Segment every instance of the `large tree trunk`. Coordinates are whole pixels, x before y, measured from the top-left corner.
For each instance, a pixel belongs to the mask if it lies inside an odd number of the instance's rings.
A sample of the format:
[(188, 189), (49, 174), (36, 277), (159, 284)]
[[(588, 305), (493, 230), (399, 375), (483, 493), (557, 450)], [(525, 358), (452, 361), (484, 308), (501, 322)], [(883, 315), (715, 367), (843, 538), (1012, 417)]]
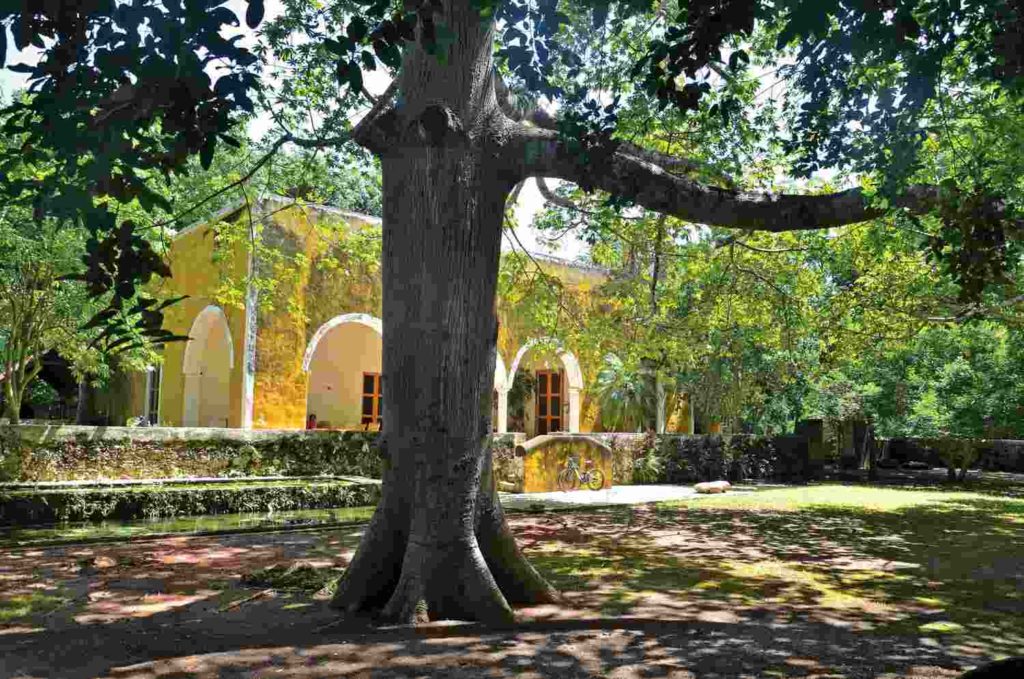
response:
[(77, 425), (87, 425), (93, 422), (93, 390), (84, 377), (79, 381), (78, 388), (78, 396), (76, 408), (76, 416), (75, 420)]
[(340, 584), (333, 604), (350, 611), (382, 611), (385, 617), (409, 623), (444, 617), (506, 623), (512, 619), (511, 603), (551, 601), (555, 594), (521, 555), (504, 519), (491, 473), (490, 420), (497, 327), (495, 300), (504, 201), (510, 186), (488, 172), (483, 155), (475, 151), (425, 148), (413, 158), (383, 158), (385, 205), (382, 267), (384, 322), (383, 376), (385, 473), (382, 499), (353, 561)]
[(445, 0), (445, 19), (458, 37), (443, 62), (411, 46), (405, 56), (399, 88), (399, 104), (378, 128), (393, 137), (391, 145), (375, 149), (381, 156), (383, 179), (383, 444), (385, 463), (382, 498), (353, 560), (340, 582), (332, 604), (347, 611), (377, 613), (403, 623), (453, 617), (501, 624), (513, 620), (512, 604), (553, 601), (557, 595), (520, 553), (500, 507), (491, 470), (490, 424), (497, 332), (495, 300), (505, 200), (520, 177), (500, 161), (505, 122), (493, 95), (492, 26), (482, 23), (477, 10), (463, 0)]

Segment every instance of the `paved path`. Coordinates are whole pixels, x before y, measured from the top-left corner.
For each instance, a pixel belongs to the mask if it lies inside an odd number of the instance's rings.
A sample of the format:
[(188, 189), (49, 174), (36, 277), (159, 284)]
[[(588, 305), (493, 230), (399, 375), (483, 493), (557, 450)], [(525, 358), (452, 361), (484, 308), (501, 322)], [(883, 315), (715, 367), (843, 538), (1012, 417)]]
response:
[[(554, 508), (576, 506), (609, 505), (628, 505), (652, 502), (688, 499), (705, 496), (697, 494), (692, 486), (668, 485), (631, 485), (627, 486), (615, 486), (610, 489), (596, 491), (582, 490), (564, 492), (560, 491), (539, 493), (501, 494), (502, 505), (506, 507), (525, 508), (540, 504), (546, 507)], [(730, 489), (729, 494), (752, 492), (746, 489)]]

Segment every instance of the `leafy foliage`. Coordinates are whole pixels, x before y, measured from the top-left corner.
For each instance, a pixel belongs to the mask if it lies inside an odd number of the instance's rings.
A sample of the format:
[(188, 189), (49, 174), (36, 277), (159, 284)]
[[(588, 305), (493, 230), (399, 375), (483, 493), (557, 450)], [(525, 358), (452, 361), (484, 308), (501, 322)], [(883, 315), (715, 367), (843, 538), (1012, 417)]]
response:
[(107, 488), (83, 490), (28, 490), (0, 491), (0, 523), (26, 525), (59, 521), (82, 521), (114, 518), (124, 520), (210, 514), (281, 511), (295, 509), (313, 509), (362, 506), (375, 504), (379, 497), (379, 486), (374, 484), (358, 485), (338, 481), (312, 482), (306, 481), (300, 483), (194, 484), (190, 487)]

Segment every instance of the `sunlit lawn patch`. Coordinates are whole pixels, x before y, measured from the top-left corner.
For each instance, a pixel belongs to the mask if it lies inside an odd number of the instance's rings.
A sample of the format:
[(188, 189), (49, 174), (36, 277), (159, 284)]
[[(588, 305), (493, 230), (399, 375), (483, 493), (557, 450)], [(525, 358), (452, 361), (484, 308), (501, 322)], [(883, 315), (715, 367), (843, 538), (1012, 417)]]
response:
[(1024, 502), (1010, 498), (962, 491), (912, 490), (858, 486), (825, 485), (775, 489), (631, 509), (613, 509), (558, 519), (585, 535), (563, 543), (556, 538), (529, 548), (530, 556), (543, 573), (580, 602), (608, 615), (677, 615), (682, 611), (704, 612), (718, 608), (746, 614), (769, 611), (784, 618), (798, 616), (876, 633), (934, 636), (971, 643), (994, 654), (1018, 653), (1024, 646), (1019, 620), (1024, 611)]
[(32, 591), (5, 597), (0, 597), (0, 623), (6, 623), (33, 615), (44, 614), (52, 611), (64, 605), (68, 600), (65, 596), (44, 591)]

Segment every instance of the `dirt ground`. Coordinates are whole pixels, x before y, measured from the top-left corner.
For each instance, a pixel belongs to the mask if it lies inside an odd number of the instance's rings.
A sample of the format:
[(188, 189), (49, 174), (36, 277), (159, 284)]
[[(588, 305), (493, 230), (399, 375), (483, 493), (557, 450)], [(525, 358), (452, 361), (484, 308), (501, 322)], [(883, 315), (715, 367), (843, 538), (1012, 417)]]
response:
[[(1024, 559), (1017, 552), (988, 559), (994, 585), (968, 600), (944, 592), (967, 576), (928, 562), (945, 547), (897, 515), (876, 526), (855, 523), (860, 517), (709, 512), (648, 506), (586, 513), (521, 515), (512, 519), (519, 541), (536, 565), (564, 592), (565, 605), (519, 609), (517, 626), (503, 631), (441, 622), (415, 628), (382, 628), (364, 620), (342, 620), (326, 604), (327, 596), (244, 587), (239, 576), (270, 565), (299, 563), (343, 569), (358, 542), (359, 529), (163, 539), (122, 544), (0, 551), (0, 677), (226, 678), (231, 677), (657, 677), (950, 677), (990, 659), (1024, 651), (1018, 595), (1024, 588)], [(1009, 524), (1002, 537), (1020, 545), (1024, 526)]]

